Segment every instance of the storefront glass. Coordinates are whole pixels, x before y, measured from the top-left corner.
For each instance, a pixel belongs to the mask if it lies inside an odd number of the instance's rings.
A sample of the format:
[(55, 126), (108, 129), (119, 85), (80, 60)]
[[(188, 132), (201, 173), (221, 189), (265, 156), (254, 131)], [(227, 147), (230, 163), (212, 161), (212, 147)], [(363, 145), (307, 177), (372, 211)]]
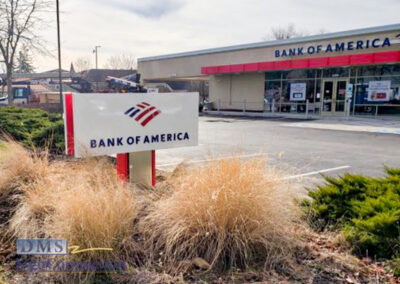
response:
[[(306, 106), (309, 113), (328, 113), (343, 114), (348, 111), (352, 114), (400, 114), (400, 64), (392, 64), (390, 65), (382, 65), (345, 68), (307, 69), (283, 71), (266, 72), (265, 97), (266, 107), (266, 111), (287, 112), (306, 112)], [(346, 91), (349, 84), (353, 84), (353, 94), (350, 101), (346, 96)]]

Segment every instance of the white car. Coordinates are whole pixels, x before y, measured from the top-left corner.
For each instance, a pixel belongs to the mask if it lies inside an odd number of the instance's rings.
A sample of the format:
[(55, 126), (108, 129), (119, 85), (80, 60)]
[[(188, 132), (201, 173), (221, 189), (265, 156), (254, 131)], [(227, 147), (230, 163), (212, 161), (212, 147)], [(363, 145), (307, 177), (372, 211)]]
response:
[(4, 96), (6, 97), (0, 97), (0, 105), (8, 105), (8, 96)]

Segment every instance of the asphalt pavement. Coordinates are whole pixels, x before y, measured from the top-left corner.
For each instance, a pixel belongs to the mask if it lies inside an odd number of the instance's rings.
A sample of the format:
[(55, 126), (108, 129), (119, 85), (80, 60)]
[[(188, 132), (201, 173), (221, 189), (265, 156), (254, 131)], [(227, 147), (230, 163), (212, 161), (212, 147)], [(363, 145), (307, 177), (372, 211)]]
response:
[(288, 176), (309, 176), (320, 177), (319, 173), (334, 175), (348, 172), (379, 176), (383, 174), (383, 166), (400, 167), (400, 132), (396, 123), (390, 124), (389, 128), (394, 131), (386, 131), (388, 123), (380, 126), (379, 122), (371, 120), (371, 123), (353, 121), (348, 123), (341, 121), (303, 121), (292, 119), (271, 118), (267, 119), (253, 119), (203, 116), (199, 118), (199, 146), (164, 150), (157, 150), (156, 157), (157, 168), (164, 170), (173, 170), (175, 166), (183, 161), (189, 164), (200, 164), (212, 159), (234, 156), (239, 156), (246, 158), (258, 155), (266, 155), (269, 165), (279, 167)]

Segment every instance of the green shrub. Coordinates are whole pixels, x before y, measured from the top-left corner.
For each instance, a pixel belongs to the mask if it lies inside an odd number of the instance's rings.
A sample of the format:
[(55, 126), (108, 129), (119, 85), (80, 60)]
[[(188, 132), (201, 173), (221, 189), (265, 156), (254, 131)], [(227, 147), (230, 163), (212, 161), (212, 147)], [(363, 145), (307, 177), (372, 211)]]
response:
[(325, 177), (326, 184), (322, 186), (318, 186), (316, 190), (309, 190), (308, 194), (311, 199), (304, 200), (302, 204), (311, 214), (310, 222), (315, 227), (319, 229), (341, 230), (354, 247), (354, 252), (360, 255), (365, 255), (367, 250), (370, 255), (375, 255), (381, 258), (389, 258), (394, 256), (400, 252), (400, 169), (391, 169), (385, 168), (387, 175), (382, 178), (373, 178), (360, 175), (345, 174), (345, 175), (337, 178)]
[(400, 277), (400, 257), (393, 259), (392, 264), (394, 276), (399, 277)]
[(29, 147), (33, 146), (38, 147), (49, 147), (52, 151), (61, 152), (64, 150), (64, 130), (63, 121), (60, 114), (49, 113), (43, 110), (38, 109), (22, 108), (11, 106), (0, 107), (0, 131), (11, 136), (15, 140), (20, 142)]

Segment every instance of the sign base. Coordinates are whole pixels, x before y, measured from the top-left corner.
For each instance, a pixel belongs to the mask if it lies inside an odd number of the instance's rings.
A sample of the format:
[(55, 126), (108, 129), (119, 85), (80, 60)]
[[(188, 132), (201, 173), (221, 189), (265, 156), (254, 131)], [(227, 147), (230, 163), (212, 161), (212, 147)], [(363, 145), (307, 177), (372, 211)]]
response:
[(148, 186), (148, 187), (157, 185), (156, 184), (155, 153), (154, 149), (153, 151), (147, 151), (131, 153), (117, 154), (117, 173), (119, 178), (124, 181), (140, 185)]

